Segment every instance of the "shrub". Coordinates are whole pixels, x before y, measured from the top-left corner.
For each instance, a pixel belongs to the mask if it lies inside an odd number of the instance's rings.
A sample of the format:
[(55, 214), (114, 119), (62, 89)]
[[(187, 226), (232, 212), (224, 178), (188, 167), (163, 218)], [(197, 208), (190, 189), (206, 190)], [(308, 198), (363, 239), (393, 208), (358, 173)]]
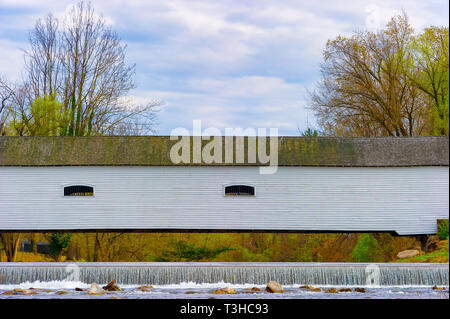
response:
[(370, 234), (361, 234), (356, 245), (355, 246), (351, 254), (352, 259), (357, 262), (368, 262), (375, 261), (378, 248), (378, 242), (374, 236)]
[(62, 256), (62, 251), (69, 246), (71, 238), (71, 234), (69, 233), (52, 233), (51, 236), (49, 246), (50, 252), (53, 257), (57, 260), (60, 261)]
[(448, 240), (449, 236), (449, 220), (447, 219), (445, 220), (440, 220), (438, 223), (438, 229), (437, 233), (438, 237), (442, 240)]

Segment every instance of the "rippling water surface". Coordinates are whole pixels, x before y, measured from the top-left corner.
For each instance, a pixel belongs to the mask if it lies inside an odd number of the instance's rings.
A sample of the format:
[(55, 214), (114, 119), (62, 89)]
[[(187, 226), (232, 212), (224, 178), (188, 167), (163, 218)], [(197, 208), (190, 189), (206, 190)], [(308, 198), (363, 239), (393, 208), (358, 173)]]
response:
[[(245, 285), (236, 285), (223, 283), (209, 284), (182, 283), (178, 285), (156, 286), (149, 291), (145, 292), (138, 290), (138, 286), (123, 286), (121, 292), (110, 292), (104, 295), (88, 295), (86, 291), (75, 291), (75, 287), (88, 289), (90, 285), (79, 282), (35, 282), (33, 283), (24, 283), (17, 285), (0, 285), (0, 299), (18, 298), (23, 299), (52, 299), (56, 298), (67, 299), (95, 299), (93, 298), (108, 299), (118, 298), (125, 299), (201, 299), (214, 298), (219, 299), (223, 298), (230, 299), (270, 299), (274, 298), (295, 299), (307, 299), (311, 298), (324, 299), (381, 299), (449, 299), (448, 287), (444, 287), (445, 290), (436, 290), (429, 287), (388, 287), (374, 288), (366, 287), (366, 293), (352, 292), (326, 293), (323, 291), (331, 287), (322, 287), (322, 292), (314, 292), (299, 288), (299, 286), (292, 286), (284, 287), (285, 291), (281, 294), (274, 294), (263, 291), (265, 286), (257, 286), (249, 284)], [(2, 295), (3, 292), (10, 291), (17, 288), (26, 289), (35, 288), (36, 295)], [(236, 289), (237, 294), (231, 294), (221, 295), (213, 293), (214, 289), (229, 287)], [(253, 287), (260, 288), (262, 291), (256, 292), (248, 290)]]

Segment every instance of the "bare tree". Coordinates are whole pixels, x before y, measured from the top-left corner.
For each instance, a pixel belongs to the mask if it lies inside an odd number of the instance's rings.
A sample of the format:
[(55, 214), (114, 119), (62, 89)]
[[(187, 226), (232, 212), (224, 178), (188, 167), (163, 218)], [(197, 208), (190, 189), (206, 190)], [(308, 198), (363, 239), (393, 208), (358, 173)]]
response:
[[(135, 65), (128, 65), (125, 60), (126, 45), (122, 43), (116, 32), (106, 24), (104, 18), (95, 14), (94, 9), (88, 4), (80, 2), (67, 13), (62, 24), (51, 14), (37, 21), (34, 28), (29, 35), (30, 49), (25, 51), (25, 77), (21, 87), (22, 92), (17, 94), (17, 88), (10, 88), (16, 95), (20, 95), (20, 103), (14, 100), (16, 121), (18, 126), (22, 115), (30, 122), (33, 117), (30, 108), (32, 101), (47, 96), (52, 96), (62, 103), (61, 112), (67, 119), (66, 124), (61, 127), (58, 135), (92, 135), (113, 134), (117, 131), (127, 133), (133, 125), (139, 127), (139, 134), (152, 132), (155, 124), (156, 114), (160, 101), (153, 100), (144, 105), (137, 105), (126, 96), (135, 86)], [(127, 131), (122, 129), (128, 127)]]
[(5, 252), (7, 259), (8, 262), (15, 262), (16, 260), (18, 248), (19, 247), (21, 234), (19, 233), (0, 233), (0, 242), (2, 243), (3, 249)]
[(405, 14), (393, 18), (384, 30), (377, 33), (367, 32), (359, 32), (351, 37), (338, 37), (334, 40), (328, 41), (324, 54), (324, 62), (321, 66), (322, 79), (317, 90), (310, 95), (312, 108), (316, 113), (322, 126), (328, 134), (352, 136), (410, 136), (424, 134), (427, 123), (427, 100), (422, 92), (410, 83), (408, 76), (412, 58), (412, 54), (408, 46), (412, 38), (412, 30)]
[(1, 78), (0, 79), (0, 136), (7, 135), (7, 127), (6, 127), (9, 115), (9, 105), (11, 102), (13, 96), (13, 92), (9, 89), (9, 86), (6, 81)]

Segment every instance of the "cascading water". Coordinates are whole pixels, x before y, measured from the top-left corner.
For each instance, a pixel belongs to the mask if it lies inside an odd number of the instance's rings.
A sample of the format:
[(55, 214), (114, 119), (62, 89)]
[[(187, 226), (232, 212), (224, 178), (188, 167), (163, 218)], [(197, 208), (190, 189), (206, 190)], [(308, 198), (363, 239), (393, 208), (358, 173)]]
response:
[(251, 283), (257, 285), (266, 284), (269, 280), (274, 280), (284, 285), (305, 284), (311, 285), (362, 286), (366, 285), (369, 276), (376, 277), (379, 286), (418, 286), (449, 285), (449, 264), (404, 264), (382, 263), (378, 264), (342, 263), (0, 263), (0, 284), (15, 284), (39, 281), (43, 282), (54, 281), (72, 280), (87, 283), (106, 283), (114, 279), (118, 284), (150, 284), (161, 285), (178, 284), (184, 282), (207, 283), (216, 283), (221, 282), (237, 284)]

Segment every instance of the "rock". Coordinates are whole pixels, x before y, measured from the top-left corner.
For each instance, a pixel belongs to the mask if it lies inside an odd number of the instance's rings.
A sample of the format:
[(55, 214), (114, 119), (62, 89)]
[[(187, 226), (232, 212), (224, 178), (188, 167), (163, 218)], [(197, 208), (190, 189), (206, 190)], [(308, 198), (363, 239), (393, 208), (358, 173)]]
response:
[(63, 295), (68, 293), (65, 291), (58, 291), (54, 294), (59, 295)]
[(254, 293), (263, 291), (262, 289), (255, 287), (251, 288), (246, 288), (242, 289), (244, 290), (244, 293), (250, 294), (254, 294)]
[(298, 287), (301, 289), (304, 289), (315, 292), (320, 292), (321, 290), (320, 288), (316, 288), (312, 286), (308, 285), (306, 285)]
[(118, 286), (115, 284), (115, 280), (112, 280), (110, 283), (103, 287), (104, 290), (109, 291), (122, 291), (122, 289)]
[(116, 296), (112, 296), (114, 297), (110, 297), (109, 299), (123, 299), (123, 298)]
[(185, 294), (199, 294), (202, 292), (190, 291), (186, 291)]
[(425, 251), (428, 252), (426, 253), (435, 251), (439, 249), (439, 237), (436, 235), (430, 235), (432, 236), (428, 236), (425, 246)]
[(283, 293), (284, 289), (283, 289), (282, 285), (274, 281), (269, 281), (265, 290), (266, 291), (272, 293)]
[(263, 291), (262, 290), (256, 287), (251, 287), (253, 288), (245, 288), (242, 290), (255, 292), (259, 291)]
[(353, 291), (355, 292), (364, 293), (366, 292), (366, 289), (364, 288), (360, 288), (357, 287), (356, 289), (355, 287)]
[(236, 294), (236, 290), (232, 288), (226, 287), (224, 288), (222, 288), (214, 291), (213, 293), (216, 294)]
[(11, 291), (6, 291), (1, 294), (5, 295), (33, 295), (37, 292), (32, 289), (25, 289), (17, 288)]
[(302, 286), (298, 287), (301, 289), (303, 289), (311, 290), (315, 287), (308, 285), (304, 285)]
[(433, 290), (441, 290), (443, 289), (439, 287), (435, 285), (435, 286), (432, 287)]
[(78, 288), (79, 287), (75, 288), (75, 291), (86, 291), (86, 289)]
[(24, 289), (22, 293), (24, 295), (35, 295), (36, 293), (35, 291), (28, 289)]
[(93, 283), (88, 291), (88, 294), (91, 295), (97, 295), (106, 294), (106, 293), (100, 286), (95, 283)]
[(326, 290), (325, 293), (338, 293), (338, 290), (334, 288), (330, 288)]
[(154, 287), (152, 286), (141, 286), (137, 288), (139, 290), (143, 292), (151, 292)]
[(352, 289), (348, 288), (342, 288), (337, 290), (339, 291), (337, 292), (352, 292)]
[(420, 251), (415, 249), (413, 250), (408, 250), (402, 251), (397, 254), (397, 258), (402, 259), (414, 257), (420, 255)]
[(29, 290), (32, 290), (38, 293), (50, 293), (54, 291), (50, 289), (34, 288), (29, 288)]

